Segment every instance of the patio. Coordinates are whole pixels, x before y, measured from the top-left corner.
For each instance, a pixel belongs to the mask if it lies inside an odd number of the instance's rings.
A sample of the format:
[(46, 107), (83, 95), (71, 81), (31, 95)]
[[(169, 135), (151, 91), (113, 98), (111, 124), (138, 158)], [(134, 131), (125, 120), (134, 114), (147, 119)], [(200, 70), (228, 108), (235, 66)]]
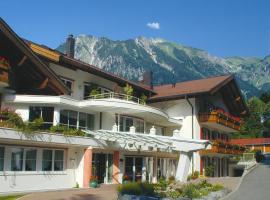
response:
[(20, 198), (20, 200), (34, 200), (38, 199), (39, 200), (116, 200), (117, 198), (117, 190), (116, 192), (117, 185), (102, 185), (98, 188), (94, 189), (90, 188), (88, 189), (74, 189), (57, 191), (43, 192), (37, 192), (26, 195)]

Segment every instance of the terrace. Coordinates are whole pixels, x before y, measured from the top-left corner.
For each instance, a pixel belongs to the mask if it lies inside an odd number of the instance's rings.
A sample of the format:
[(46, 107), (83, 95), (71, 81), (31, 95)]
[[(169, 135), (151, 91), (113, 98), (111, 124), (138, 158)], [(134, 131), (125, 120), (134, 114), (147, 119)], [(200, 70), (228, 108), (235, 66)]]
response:
[(222, 125), (226, 130), (231, 132), (234, 131), (239, 131), (241, 126), (243, 122), (241, 119), (219, 109), (218, 109), (207, 112), (200, 112), (199, 115), (199, 122), (202, 123), (210, 125)]
[(239, 155), (244, 153), (246, 149), (245, 147), (238, 145), (233, 144), (229, 142), (224, 142), (219, 140), (214, 140), (210, 149), (202, 150), (200, 151), (200, 155), (204, 155), (215, 154), (219, 153), (220, 154), (226, 154)]
[(146, 103), (146, 99), (140, 98), (133, 96), (119, 93), (109, 92), (107, 93), (103, 93), (95, 95), (91, 95), (85, 98), (85, 100), (90, 100), (107, 99), (116, 99), (120, 100), (127, 101), (143, 105), (147, 104)]

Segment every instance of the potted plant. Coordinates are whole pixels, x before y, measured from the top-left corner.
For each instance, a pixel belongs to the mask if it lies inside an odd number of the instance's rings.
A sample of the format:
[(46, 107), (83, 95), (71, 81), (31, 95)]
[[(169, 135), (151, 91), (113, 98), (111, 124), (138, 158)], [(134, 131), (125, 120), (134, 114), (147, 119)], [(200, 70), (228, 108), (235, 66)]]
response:
[(98, 180), (96, 176), (94, 176), (90, 178), (89, 187), (93, 188), (97, 188), (98, 184)]
[(133, 93), (133, 87), (128, 84), (126, 84), (126, 86), (124, 88), (124, 92), (127, 96), (127, 100), (131, 100)]
[(123, 179), (122, 183), (125, 184), (129, 182), (129, 176), (125, 174), (123, 177)]

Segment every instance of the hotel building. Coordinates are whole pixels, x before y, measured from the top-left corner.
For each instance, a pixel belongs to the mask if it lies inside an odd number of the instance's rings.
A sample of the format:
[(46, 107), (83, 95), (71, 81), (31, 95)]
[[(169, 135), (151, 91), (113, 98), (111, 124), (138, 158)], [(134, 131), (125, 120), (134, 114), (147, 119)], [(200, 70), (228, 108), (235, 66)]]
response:
[[(11, 127), (1, 126), (0, 131), (0, 193), (61, 189), (72, 188), (77, 184), (81, 187), (88, 187), (91, 177), (96, 177), (99, 183), (109, 184), (121, 183), (125, 177), (130, 181), (143, 181), (156, 182), (161, 178), (168, 178), (173, 175), (178, 181), (186, 181), (188, 174), (196, 170), (204, 174), (205, 168), (210, 165), (214, 166), (213, 176), (228, 176), (229, 157), (244, 152), (241, 148), (230, 147), (229, 143), (230, 133), (238, 131), (241, 124), (241, 117), (247, 114), (247, 109), (240, 91), (233, 76), (228, 75), (167, 85), (155, 86), (151, 85), (151, 74), (146, 74), (143, 81), (139, 83), (130, 81), (91, 65), (85, 63), (74, 58), (75, 39), (70, 35), (67, 40), (67, 55), (44, 46), (21, 38), (0, 18), (0, 72), (1, 111), (14, 111), (21, 117), (24, 122), (33, 123), (37, 118), (42, 118), (44, 122), (40, 130), (30, 133)], [(82, 130), (84, 135), (67, 135), (58, 133), (57, 128), (64, 127), (73, 130)], [(132, 95), (126, 95), (127, 86), (133, 89)], [(5, 120), (10, 120), (0, 116), (2, 125)]]

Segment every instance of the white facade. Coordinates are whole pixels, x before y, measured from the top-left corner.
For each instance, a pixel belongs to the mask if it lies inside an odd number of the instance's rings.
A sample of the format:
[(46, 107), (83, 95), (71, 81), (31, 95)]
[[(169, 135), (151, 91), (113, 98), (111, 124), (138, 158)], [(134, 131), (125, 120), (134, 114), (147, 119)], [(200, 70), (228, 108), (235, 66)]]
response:
[[(117, 86), (118, 92), (123, 93), (123, 88), (119, 88), (116, 83), (80, 70), (73, 70), (54, 64), (49, 65), (60, 77), (72, 82), (71, 89), (73, 93), (69, 96), (56, 96), (9, 94), (3, 95), (2, 108), (7, 108), (13, 110), (20, 115), (25, 122), (32, 120), (33, 116), (37, 117), (48, 118), (45, 122), (55, 126), (59, 124), (76, 128), (83, 126), (97, 134), (99, 130), (112, 130), (115, 125), (118, 133), (128, 131), (133, 126), (133, 134), (140, 139), (151, 133), (155, 139), (147, 138), (152, 145), (145, 143), (149, 148), (145, 148), (130, 136), (120, 145), (122, 138), (118, 138), (120, 134), (116, 134), (115, 139), (102, 137), (96, 138), (82, 137), (68, 137), (56, 134), (38, 133), (30, 136), (13, 130), (5, 129), (0, 129), (0, 145), (4, 148), (3, 169), (0, 173), (0, 184), (5, 186), (0, 188), (0, 193), (60, 189), (71, 188), (77, 186), (86, 188), (85, 179), (87, 166), (91, 166), (93, 175), (100, 176), (100, 168), (106, 175), (99, 180), (104, 183), (122, 182), (124, 176), (128, 174), (130, 179), (155, 182), (161, 177), (168, 178), (173, 175), (180, 180), (185, 182), (192, 161), (190, 156), (186, 156), (206, 147), (207, 142), (199, 140), (198, 132), (200, 128), (196, 117), (193, 115), (194, 133), (193, 139), (191, 129), (192, 117), (189, 104), (183, 100), (147, 105), (125, 99), (114, 98), (84, 99), (84, 84), (93, 83), (109, 91), (114, 91)], [(43, 155), (44, 149), (59, 150), (64, 150), (63, 169), (59, 171), (42, 169), (47, 161)], [(36, 151), (35, 163), (36, 169), (30, 171), (26, 171), (26, 155), (25, 150), (30, 148)], [(164, 144), (158, 140), (164, 140), (175, 149), (169, 151), (160, 149)], [(12, 153), (12, 149), (23, 149), (23, 158), (21, 162), (17, 154)], [(87, 126), (88, 121), (84, 117), (92, 115), (93, 126)], [(87, 163), (86, 152), (91, 149), (91, 163)], [(22, 162), (23, 168), (14, 170), (10, 165), (18, 165)], [(114, 169), (119, 169), (117, 180), (113, 180)], [(195, 99), (190, 99), (195, 108), (194, 113), (198, 112), (195, 103)], [(119, 166), (114, 162), (119, 152)], [(51, 160), (53, 169), (55, 160)], [(180, 152), (180, 161), (178, 158)]]

